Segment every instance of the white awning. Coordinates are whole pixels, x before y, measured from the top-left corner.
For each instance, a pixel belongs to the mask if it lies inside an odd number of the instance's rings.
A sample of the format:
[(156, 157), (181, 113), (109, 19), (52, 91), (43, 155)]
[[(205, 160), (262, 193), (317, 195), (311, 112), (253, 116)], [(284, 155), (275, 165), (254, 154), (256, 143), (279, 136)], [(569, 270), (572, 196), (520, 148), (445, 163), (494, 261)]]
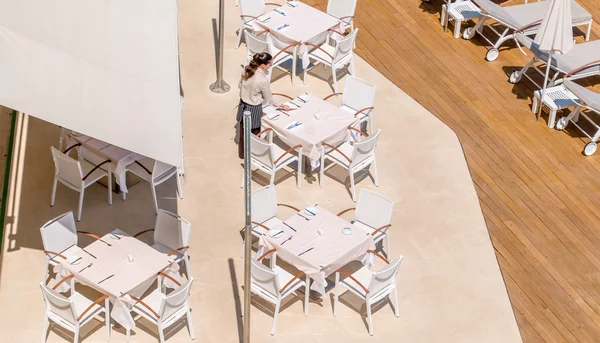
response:
[(0, 104), (99, 139), (146, 156), (183, 168), (180, 89), (177, 32), (177, 0), (15, 0), (0, 0)]

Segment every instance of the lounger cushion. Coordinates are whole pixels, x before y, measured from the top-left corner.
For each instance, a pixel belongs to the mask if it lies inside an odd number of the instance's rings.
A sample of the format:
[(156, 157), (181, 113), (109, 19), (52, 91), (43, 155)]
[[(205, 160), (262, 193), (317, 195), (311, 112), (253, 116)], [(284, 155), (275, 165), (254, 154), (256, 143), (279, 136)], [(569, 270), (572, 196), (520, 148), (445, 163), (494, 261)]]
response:
[(564, 83), (565, 87), (568, 89), (580, 99), (582, 103), (594, 109), (595, 110), (600, 112), (600, 94), (596, 93), (581, 86), (570, 80), (565, 80)]

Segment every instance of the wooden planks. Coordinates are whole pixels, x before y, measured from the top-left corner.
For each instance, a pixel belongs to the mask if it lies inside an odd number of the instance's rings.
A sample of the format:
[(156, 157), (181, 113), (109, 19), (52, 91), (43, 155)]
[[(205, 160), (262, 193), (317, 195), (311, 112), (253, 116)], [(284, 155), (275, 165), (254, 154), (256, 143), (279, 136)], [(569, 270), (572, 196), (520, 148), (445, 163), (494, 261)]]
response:
[[(530, 109), (534, 85), (526, 80), (515, 86), (507, 82), (509, 72), (526, 64), (528, 58), (512, 46), (502, 49), (497, 62), (483, 60), (487, 49), (483, 40), (477, 37), (470, 41), (453, 38), (451, 32), (444, 33), (439, 21), (442, 0), (435, 0), (429, 5), (416, 0), (358, 0), (355, 25), (360, 29), (356, 51), (364, 59), (453, 129), (461, 140), (524, 342), (600, 342), (600, 212), (600, 154), (584, 158), (580, 153), (586, 141), (576, 131), (560, 132), (546, 128), (547, 115), (539, 124)], [(578, 0), (596, 19), (600, 18), (600, 0)], [(600, 77), (583, 82), (600, 92)], [(309, 4), (325, 9), (327, 0), (308, 0)], [(593, 23), (592, 41), (600, 35), (600, 25)]]

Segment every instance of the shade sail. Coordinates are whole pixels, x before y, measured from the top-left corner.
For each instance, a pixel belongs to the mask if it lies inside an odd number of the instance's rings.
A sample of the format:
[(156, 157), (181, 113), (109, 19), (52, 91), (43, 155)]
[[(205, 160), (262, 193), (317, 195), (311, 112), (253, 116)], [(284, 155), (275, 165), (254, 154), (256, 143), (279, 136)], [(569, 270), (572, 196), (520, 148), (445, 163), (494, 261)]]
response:
[(177, 0), (20, 0), (16, 1), (0, 0), (0, 96), (0, 104), (147, 156), (183, 168), (181, 112), (177, 34)]

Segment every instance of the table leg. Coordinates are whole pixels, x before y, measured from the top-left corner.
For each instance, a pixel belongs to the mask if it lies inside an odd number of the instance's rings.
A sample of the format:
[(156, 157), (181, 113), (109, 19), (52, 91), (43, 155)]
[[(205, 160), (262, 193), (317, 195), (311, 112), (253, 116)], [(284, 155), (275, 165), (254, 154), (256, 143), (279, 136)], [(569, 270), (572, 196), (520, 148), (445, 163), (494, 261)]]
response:
[(307, 316), (308, 316), (309, 299), (310, 295), (310, 277), (306, 276), (306, 281), (305, 298), (305, 302), (304, 315)]

